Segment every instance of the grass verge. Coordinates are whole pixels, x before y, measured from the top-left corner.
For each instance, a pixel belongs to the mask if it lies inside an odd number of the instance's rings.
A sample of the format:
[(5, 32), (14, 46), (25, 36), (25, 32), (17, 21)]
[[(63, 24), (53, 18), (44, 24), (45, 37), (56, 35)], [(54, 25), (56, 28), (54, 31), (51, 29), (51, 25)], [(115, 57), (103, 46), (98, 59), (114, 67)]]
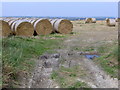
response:
[[(118, 78), (118, 69), (120, 69), (120, 65), (119, 67), (118, 63), (120, 59), (119, 55), (118, 54), (118, 50), (119, 52), (118, 47), (117, 41), (113, 41), (112, 43), (109, 43), (105, 41), (100, 41), (102, 42), (91, 43), (96, 46), (89, 45), (91, 46), (87, 46), (80, 48), (82, 47), (73, 47), (73, 50), (85, 52), (90, 52), (88, 53), (93, 52), (91, 53), (96, 52), (100, 55), (100, 57), (93, 60), (94, 61), (103, 68), (103, 70), (111, 76), (111, 77)], [(95, 45), (96, 44), (98, 45)]]
[(113, 44), (115, 45), (105, 46), (107, 45), (101, 46), (98, 48), (98, 52), (102, 55), (100, 57), (94, 60), (96, 62), (101, 65), (101, 66), (104, 70), (104, 71), (108, 73), (111, 77), (118, 78), (118, 68), (119, 70), (118, 65), (118, 45)]
[(2, 84), (3, 82), (3, 87), (9, 87), (11, 88), (16, 87), (15, 84), (18, 83), (17, 81), (19, 77), (21, 77), (20, 75), (28, 74), (32, 67), (33, 68), (35, 64), (35, 59), (39, 58), (37, 57), (44, 53), (50, 50), (57, 48), (60, 43), (62, 40), (55, 38), (57, 39), (48, 39), (50, 38), (45, 39), (41, 38), (42, 39), (30, 38), (15, 37), (11, 37), (9, 38), (4, 38), (2, 41), (2, 62), (3, 66), (2, 64), (3, 74), (3, 79)]

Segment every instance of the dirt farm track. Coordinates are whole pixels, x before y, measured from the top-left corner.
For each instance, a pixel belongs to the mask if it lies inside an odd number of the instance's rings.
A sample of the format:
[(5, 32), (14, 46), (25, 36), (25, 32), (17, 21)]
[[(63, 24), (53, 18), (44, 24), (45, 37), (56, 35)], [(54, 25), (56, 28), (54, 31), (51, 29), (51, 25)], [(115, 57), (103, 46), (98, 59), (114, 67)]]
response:
[[(95, 23), (87, 23), (85, 24), (83, 20), (79, 20), (77, 21), (71, 21), (73, 24), (73, 33), (69, 35), (66, 36), (61, 43), (61, 44), (60, 48), (55, 48), (53, 51), (56, 53), (45, 53), (36, 61), (36, 65), (34, 69), (29, 78), (23, 80), (22, 83), (21, 87), (38, 88), (58, 88), (60, 87), (67, 88), (73, 85), (73, 87), (77, 87), (75, 83), (78, 82), (82, 82), (82, 85), (81, 83), (77, 84), (79, 86), (95, 88), (118, 88), (118, 78), (113, 76), (111, 78), (111, 74), (107, 73), (107, 69), (109, 73), (109, 70), (104, 67), (104, 60), (95, 58), (94, 60), (90, 60), (88, 59), (83, 55), (80, 54), (83, 53), (96, 53), (101, 56), (108, 55), (112, 52), (112, 50), (113, 46), (117, 46), (118, 42), (118, 24), (116, 21), (116, 26), (107, 26), (105, 21), (98, 21)], [(117, 65), (118, 63), (117, 59), (116, 59), (112, 57), (108, 58), (105, 58), (106, 61), (107, 59), (111, 61), (110, 66), (113, 65)], [(36, 39), (38, 39), (38, 36), (36, 36)], [(52, 78), (51, 80), (51, 76), (52, 74)], [(60, 35), (62, 34), (57, 34)], [(118, 72), (117, 70), (116, 73)]]

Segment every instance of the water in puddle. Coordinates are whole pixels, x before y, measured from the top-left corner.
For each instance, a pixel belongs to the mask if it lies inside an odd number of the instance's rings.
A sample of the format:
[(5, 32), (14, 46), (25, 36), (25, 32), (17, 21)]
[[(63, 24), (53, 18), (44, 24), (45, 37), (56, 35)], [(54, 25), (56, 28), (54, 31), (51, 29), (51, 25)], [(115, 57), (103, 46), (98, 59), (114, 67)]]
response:
[(85, 55), (86, 58), (91, 59), (97, 58), (101, 56), (97, 55)]

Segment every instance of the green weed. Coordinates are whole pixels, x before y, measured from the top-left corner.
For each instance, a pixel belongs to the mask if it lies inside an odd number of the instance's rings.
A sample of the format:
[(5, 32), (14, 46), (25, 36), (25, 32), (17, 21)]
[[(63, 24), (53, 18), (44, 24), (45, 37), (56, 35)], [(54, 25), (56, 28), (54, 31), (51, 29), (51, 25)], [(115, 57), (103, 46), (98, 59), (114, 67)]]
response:
[[(31, 38), (13, 37), (8, 37), (10, 38), (4, 38), (2, 41), (2, 56), (3, 72), (3, 79), (4, 77), (3, 82), (5, 84), (9, 84), (9, 79), (13, 79), (17, 80), (17, 73), (22, 72), (22, 71), (25, 72), (31, 71), (31, 68), (34, 67), (35, 61), (38, 57), (39, 56), (44, 53), (50, 50), (57, 48), (60, 43), (63, 40), (53, 39), (55, 40), (51, 39), (41, 39), (43, 38), (39, 39)], [(7, 73), (11, 73), (12, 74), (11, 76)]]

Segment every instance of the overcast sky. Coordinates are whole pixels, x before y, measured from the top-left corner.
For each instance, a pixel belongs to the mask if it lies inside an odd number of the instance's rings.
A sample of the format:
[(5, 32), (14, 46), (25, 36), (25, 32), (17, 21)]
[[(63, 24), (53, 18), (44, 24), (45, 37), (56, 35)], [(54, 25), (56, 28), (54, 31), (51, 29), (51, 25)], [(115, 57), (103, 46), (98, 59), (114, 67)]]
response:
[(93, 16), (97, 17), (101, 16), (106, 17), (117, 17), (118, 15), (118, 3), (116, 2), (2, 2), (2, 15), (5, 16), (63, 16), (67, 17), (65, 16), (76, 17), (95, 17)]

